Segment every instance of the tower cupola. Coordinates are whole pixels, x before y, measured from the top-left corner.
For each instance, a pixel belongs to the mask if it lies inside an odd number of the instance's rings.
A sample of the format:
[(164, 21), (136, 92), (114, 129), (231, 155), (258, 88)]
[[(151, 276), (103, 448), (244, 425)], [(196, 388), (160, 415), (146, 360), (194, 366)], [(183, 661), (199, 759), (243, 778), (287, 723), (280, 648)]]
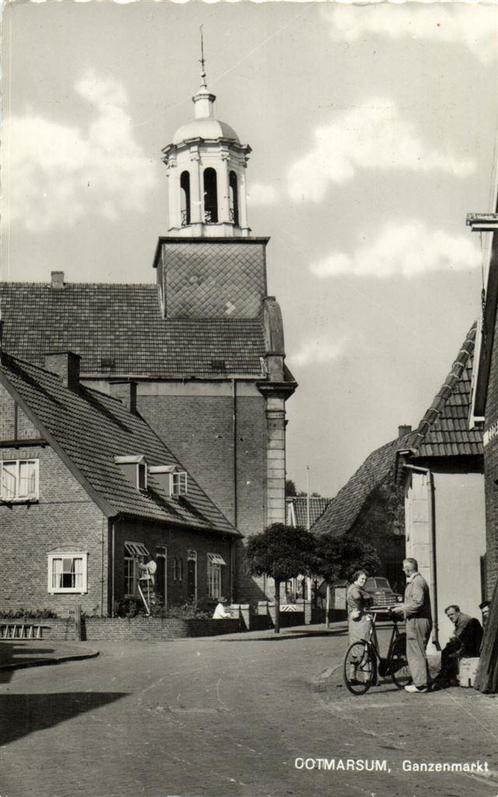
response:
[(248, 236), (250, 232), (247, 221), (245, 170), (251, 147), (241, 144), (236, 133), (230, 125), (216, 118), (214, 106), (216, 97), (208, 90), (203, 47), (201, 53), (201, 80), (199, 89), (192, 99), (194, 106), (194, 119), (180, 127), (173, 136), (172, 141), (162, 151), (169, 178), (169, 234), (189, 237), (231, 237)]

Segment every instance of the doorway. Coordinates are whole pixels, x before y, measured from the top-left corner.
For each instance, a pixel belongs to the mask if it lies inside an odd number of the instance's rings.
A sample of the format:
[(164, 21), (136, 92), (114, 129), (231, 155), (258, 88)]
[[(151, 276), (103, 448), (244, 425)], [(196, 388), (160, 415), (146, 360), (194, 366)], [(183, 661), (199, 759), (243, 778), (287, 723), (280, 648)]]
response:
[(187, 597), (188, 601), (197, 602), (197, 552), (189, 549), (187, 557)]

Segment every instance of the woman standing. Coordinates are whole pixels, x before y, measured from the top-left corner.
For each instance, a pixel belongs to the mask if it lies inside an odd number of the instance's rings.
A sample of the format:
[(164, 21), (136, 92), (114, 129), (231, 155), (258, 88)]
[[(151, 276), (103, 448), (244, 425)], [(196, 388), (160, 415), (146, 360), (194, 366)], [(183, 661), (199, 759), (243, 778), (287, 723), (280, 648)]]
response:
[(373, 602), (373, 598), (364, 588), (368, 576), (364, 570), (358, 570), (353, 575), (352, 582), (348, 588), (346, 598), (349, 628), (349, 644), (362, 640), (369, 640), (371, 635), (372, 625), (371, 617), (368, 613), (368, 608)]

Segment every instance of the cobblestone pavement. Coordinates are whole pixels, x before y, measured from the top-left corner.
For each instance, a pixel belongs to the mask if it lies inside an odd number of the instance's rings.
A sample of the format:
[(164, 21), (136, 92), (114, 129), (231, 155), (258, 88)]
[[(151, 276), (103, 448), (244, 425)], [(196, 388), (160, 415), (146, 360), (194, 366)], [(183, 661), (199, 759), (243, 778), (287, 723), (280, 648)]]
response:
[[(498, 797), (498, 700), (467, 689), (452, 689), (426, 695), (411, 695), (386, 682), (361, 697), (352, 697), (342, 684), (341, 664), (347, 637), (314, 629), (277, 636), (265, 634), (145, 643), (99, 643), (99, 658), (13, 672), (0, 687), (0, 797), (283, 797), (288, 795), (318, 797), (423, 797), (434, 793), (446, 797)], [(488, 762), (489, 773), (403, 772), (403, 761), (418, 762)], [(389, 771), (341, 771), (348, 761), (377, 761)]]

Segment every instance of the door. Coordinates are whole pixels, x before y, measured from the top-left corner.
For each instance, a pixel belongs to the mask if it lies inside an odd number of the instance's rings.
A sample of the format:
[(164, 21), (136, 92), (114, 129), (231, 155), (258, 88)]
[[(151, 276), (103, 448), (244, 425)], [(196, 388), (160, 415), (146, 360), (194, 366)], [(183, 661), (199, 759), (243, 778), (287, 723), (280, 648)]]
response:
[(156, 583), (156, 595), (160, 596), (161, 605), (167, 607), (168, 603), (167, 596), (167, 549), (165, 546), (157, 548), (156, 558), (157, 562)]
[(197, 555), (196, 551), (188, 551), (187, 564), (187, 599), (190, 601), (197, 602)]

